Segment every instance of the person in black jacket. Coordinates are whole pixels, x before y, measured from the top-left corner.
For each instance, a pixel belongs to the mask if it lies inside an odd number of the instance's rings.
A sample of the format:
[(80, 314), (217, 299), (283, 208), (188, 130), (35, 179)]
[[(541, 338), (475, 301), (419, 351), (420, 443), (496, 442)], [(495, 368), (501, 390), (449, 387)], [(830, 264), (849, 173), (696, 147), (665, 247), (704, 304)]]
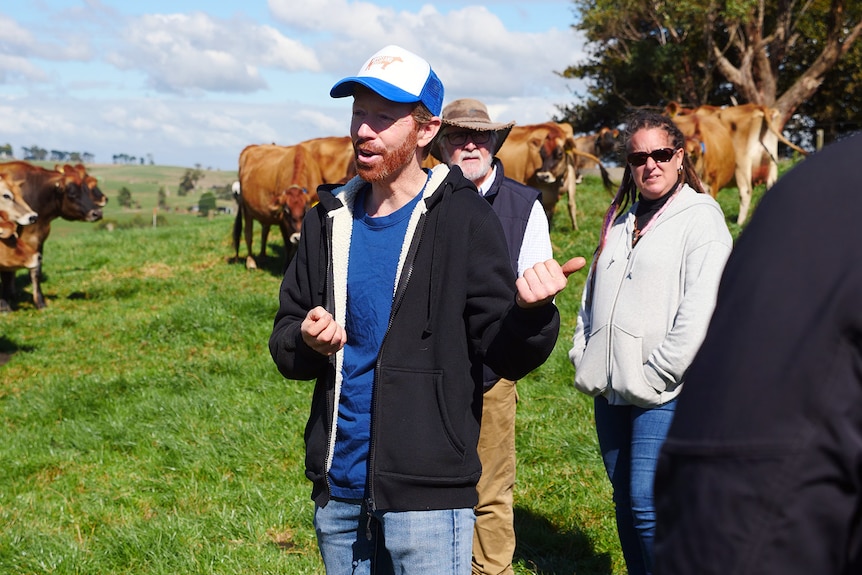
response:
[(545, 361), (553, 349), (559, 330), (559, 314), (552, 300), (566, 285), (566, 275), (584, 266), (584, 258), (574, 258), (561, 267), (553, 258), (535, 265), (516, 280), (498, 217), (458, 169), (440, 165), (426, 172), (421, 165), (439, 128), (444, 86), (425, 60), (399, 46), (387, 46), (372, 56), (355, 76), (338, 81), (330, 93), (333, 98), (353, 96), (351, 130), (358, 176), (342, 186), (323, 186), (318, 190), (319, 202), (306, 216), (298, 249), (284, 276), (269, 349), (280, 372), (290, 379), (316, 379), (306, 431), (306, 476), (311, 480), (318, 545), (328, 574), (383, 573), (466, 575), (470, 570), (476, 484), (482, 470), (476, 450), (482, 406), (482, 365), (488, 364), (505, 377), (518, 379)]
[[(434, 156), (450, 166), (458, 166), (466, 177), (475, 184), (480, 195), (490, 203), (502, 223), (513, 271), (518, 275), (538, 263), (553, 257), (548, 221), (541, 203), (541, 192), (505, 176), (503, 163), (494, 156), (502, 146), (515, 122), (492, 123), (486, 106), (476, 99), (463, 98), (451, 102), (443, 109), (442, 127), (432, 150)], [(485, 367), (481, 433), (479, 437), (478, 451), (482, 467), (482, 475), (477, 486), (479, 501), (476, 507), (476, 521), (474, 529), (472, 575), (513, 575), (512, 561), (516, 545), (514, 526), (513, 492), (516, 475), (515, 422), (518, 397), (515, 381), (501, 377), (491, 369)]]
[(686, 392), (681, 395), (667, 439), (661, 451), (655, 484), (657, 523), (654, 572), (659, 575), (850, 575), (862, 573), (862, 242), (855, 238), (862, 206), (858, 168), (862, 153), (862, 134), (817, 151), (787, 173), (765, 195), (729, 257), (719, 288), (717, 304), (705, 339), (689, 371)]

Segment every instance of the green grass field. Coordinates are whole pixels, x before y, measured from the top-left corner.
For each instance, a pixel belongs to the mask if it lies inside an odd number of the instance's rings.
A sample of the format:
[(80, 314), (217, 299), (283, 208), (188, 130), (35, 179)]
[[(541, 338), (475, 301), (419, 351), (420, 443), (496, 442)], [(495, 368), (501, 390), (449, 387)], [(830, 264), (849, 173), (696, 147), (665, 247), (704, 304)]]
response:
[[(174, 574), (322, 574), (311, 521), (312, 504), (303, 471), (303, 433), (312, 383), (283, 380), (269, 357), (267, 342), (277, 305), (282, 253), (278, 233), (272, 238), (269, 261), (256, 272), (230, 263), (232, 215), (207, 218), (168, 212), (158, 226), (102, 231), (94, 224), (59, 222), (47, 245), (44, 262), (47, 309), (37, 311), (30, 301), (29, 279), (19, 271), (17, 310), (0, 316), (0, 429), (0, 574)], [(547, 363), (520, 382), (517, 445), (519, 465), (515, 497), (518, 540), (515, 570), (517, 574), (604, 575), (625, 573), (615, 531), (610, 489), (600, 459), (592, 423), (591, 400), (572, 389), (573, 370), (567, 358), (584, 272), (572, 276), (568, 289), (557, 298), (564, 321), (556, 350)], [(571, 231), (561, 201), (551, 236), (560, 262), (576, 255), (590, 256), (597, 240), (599, 221), (611, 198), (594, 177), (578, 187), (579, 231)], [(127, 185), (149, 218), (159, 184), (175, 190), (184, 168), (101, 166), (90, 169), (110, 199), (105, 217), (123, 216), (114, 203), (118, 188)], [(736, 190), (729, 189), (718, 195), (730, 223), (736, 221)], [(203, 187), (215, 183), (215, 173), (206, 172)], [(232, 181), (236, 174), (223, 172), (219, 183)]]

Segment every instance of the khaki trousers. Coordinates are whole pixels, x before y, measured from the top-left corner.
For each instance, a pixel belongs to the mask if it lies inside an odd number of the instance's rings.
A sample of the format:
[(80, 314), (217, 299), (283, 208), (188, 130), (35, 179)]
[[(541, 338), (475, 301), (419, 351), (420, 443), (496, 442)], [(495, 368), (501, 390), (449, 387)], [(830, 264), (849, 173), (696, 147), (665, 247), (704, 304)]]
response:
[(472, 575), (513, 575), (512, 562), (516, 543), (514, 528), (513, 491), (516, 473), (515, 434), (515, 415), (518, 398), (515, 381), (500, 379), (493, 387), (485, 392), (483, 398), (483, 411), (478, 448), (479, 457), (482, 464), (482, 474), (477, 486), (479, 503), (475, 509), (476, 520), (474, 529)]

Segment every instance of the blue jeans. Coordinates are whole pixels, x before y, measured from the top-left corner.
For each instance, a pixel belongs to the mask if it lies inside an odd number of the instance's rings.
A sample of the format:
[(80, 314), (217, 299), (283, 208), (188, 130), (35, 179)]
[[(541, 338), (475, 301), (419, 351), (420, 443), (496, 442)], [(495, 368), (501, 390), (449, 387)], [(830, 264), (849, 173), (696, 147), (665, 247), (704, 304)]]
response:
[(370, 521), (363, 503), (331, 499), (325, 507), (315, 507), (314, 522), (320, 552), (328, 575), (470, 575), (475, 516), (472, 508), (428, 511), (374, 512)]
[(629, 575), (648, 575), (652, 573), (653, 559), (653, 541), (655, 533), (655, 510), (653, 494), (653, 486), (659, 453), (668, 433), (676, 406), (676, 400), (655, 408), (644, 408), (628, 405), (610, 405), (604, 397), (598, 396), (594, 401), (596, 427), (600, 449), (606, 470), (612, 484), (618, 533)]

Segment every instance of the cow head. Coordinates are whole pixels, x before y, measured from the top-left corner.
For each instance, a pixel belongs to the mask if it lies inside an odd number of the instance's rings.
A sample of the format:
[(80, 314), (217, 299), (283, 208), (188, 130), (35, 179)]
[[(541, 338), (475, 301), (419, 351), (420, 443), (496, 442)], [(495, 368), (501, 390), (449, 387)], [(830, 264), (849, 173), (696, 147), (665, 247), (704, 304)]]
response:
[(551, 184), (564, 177), (568, 163), (567, 158), (567, 152), (572, 144), (571, 139), (567, 137), (561, 128), (551, 123), (548, 127), (543, 139), (537, 137), (531, 142), (531, 146), (537, 146), (541, 160), (541, 167), (535, 172), (535, 177), (540, 183)]
[(702, 173), (703, 169), (704, 157), (706, 147), (704, 142), (698, 133), (694, 135), (685, 137), (685, 151), (689, 158), (697, 173)]
[(597, 134), (595, 142), (595, 155), (600, 158), (616, 151), (617, 145), (619, 138), (619, 130), (606, 127), (602, 127)]
[(0, 175), (0, 207), (5, 215), (6, 221), (14, 223), (16, 225), (29, 225), (36, 222), (38, 215), (23, 199), (21, 188), (21, 181), (12, 179), (4, 175)]
[(99, 189), (97, 179), (87, 173), (84, 165), (79, 163), (73, 166), (67, 164), (60, 170), (59, 166), (56, 168), (65, 174), (71, 175), (81, 182), (82, 187), (86, 190), (94, 204), (100, 208), (104, 207), (107, 203), (108, 199)]
[(295, 184), (284, 190), (279, 200), (282, 207), (283, 220), (290, 234), (290, 240), (294, 245), (298, 243), (301, 231), (303, 219), (308, 209), (308, 193), (306, 189)]
[(60, 216), (64, 219), (72, 221), (81, 221), (94, 222), (102, 219), (102, 211), (94, 200), (90, 190), (85, 183), (84, 180), (76, 170), (64, 168), (63, 172), (56, 172), (55, 188), (60, 197)]

